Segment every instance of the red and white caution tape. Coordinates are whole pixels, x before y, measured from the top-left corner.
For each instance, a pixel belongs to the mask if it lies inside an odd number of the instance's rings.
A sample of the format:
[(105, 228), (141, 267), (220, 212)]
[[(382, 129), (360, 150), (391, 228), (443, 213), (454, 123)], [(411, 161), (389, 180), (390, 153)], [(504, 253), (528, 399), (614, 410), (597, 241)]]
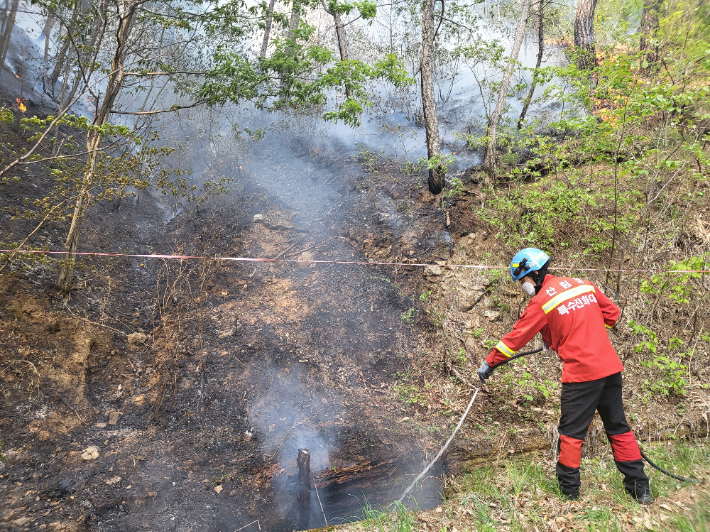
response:
[[(114, 257), (169, 260), (211, 260), (220, 261), (243, 262), (287, 263), (300, 264), (329, 264), (367, 266), (423, 267), (437, 267), (475, 269), (507, 270), (509, 266), (458, 264), (450, 264), (442, 265), (431, 263), (386, 262), (364, 261), (283, 259), (260, 258), (250, 257), (238, 257), (179, 255), (151, 254), (137, 254), (90, 252), (75, 252), (74, 256), (95, 257)], [(636, 273), (647, 272), (647, 269), (615, 269), (593, 268), (550, 267), (550, 271), (575, 271), (628, 272)], [(66, 251), (34, 250), (12, 250), (0, 249), (0, 253), (26, 254), (63, 255), (72, 255)], [(667, 273), (693, 273), (710, 274), (710, 269), (704, 270), (672, 270)]]

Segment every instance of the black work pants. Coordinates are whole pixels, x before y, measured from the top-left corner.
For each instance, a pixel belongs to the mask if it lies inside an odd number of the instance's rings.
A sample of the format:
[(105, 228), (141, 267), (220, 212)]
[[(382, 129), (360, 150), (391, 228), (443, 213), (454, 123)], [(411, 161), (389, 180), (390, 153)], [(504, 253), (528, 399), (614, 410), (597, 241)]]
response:
[(561, 394), (561, 416), (559, 426), (559, 458), (556, 469), (560, 489), (566, 495), (574, 497), (578, 496), (581, 483), (579, 469), (581, 461), (582, 444), (595, 412), (599, 412), (607, 435), (611, 443), (617, 468), (624, 476), (624, 485), (626, 490), (633, 495), (640, 495), (649, 491), (648, 477), (644, 474), (643, 463), (639, 449), (632, 431), (626, 420), (622, 400), (622, 378), (620, 372), (604, 378), (587, 382), (563, 383)]

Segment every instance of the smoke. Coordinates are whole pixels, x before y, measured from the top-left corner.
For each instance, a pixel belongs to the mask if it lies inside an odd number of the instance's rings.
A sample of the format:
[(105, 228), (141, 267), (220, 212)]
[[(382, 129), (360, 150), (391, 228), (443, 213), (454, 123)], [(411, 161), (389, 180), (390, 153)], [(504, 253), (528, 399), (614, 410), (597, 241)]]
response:
[[(310, 466), (313, 472), (331, 467), (331, 453), (335, 448), (335, 441), (329, 429), (335, 419), (341, 419), (344, 411), (340, 397), (334, 399), (332, 393), (327, 397), (302, 381), (301, 371), (297, 368), (292, 371), (285, 369), (272, 373), (271, 383), (265, 393), (248, 408), (249, 426), (261, 443), (261, 449), (269, 463), (277, 463), (276, 472), (272, 479), (274, 494), (275, 512), (288, 522), (294, 522), (295, 503), (298, 486), (296, 482), (298, 449), (305, 448), (310, 450), (311, 456)], [(310, 513), (317, 516), (314, 502)]]
[(338, 397), (334, 399), (332, 393), (327, 397), (312, 386), (302, 381), (301, 372), (297, 365), (295, 370), (285, 369), (272, 373), (270, 386), (262, 396), (248, 408), (249, 424), (255, 431), (262, 444), (262, 449), (265, 454), (273, 457), (288, 472), (295, 472), (297, 452), (299, 448), (308, 448), (311, 452), (311, 468), (316, 470), (327, 468), (331, 465), (330, 453), (334, 442), (327, 430), (334, 420), (343, 416), (342, 398)]

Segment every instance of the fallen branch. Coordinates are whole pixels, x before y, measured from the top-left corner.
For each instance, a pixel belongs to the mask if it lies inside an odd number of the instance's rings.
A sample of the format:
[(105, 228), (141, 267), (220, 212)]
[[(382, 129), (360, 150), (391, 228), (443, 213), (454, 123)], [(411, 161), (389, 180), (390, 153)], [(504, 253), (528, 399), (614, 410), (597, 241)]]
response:
[(86, 318), (81, 317), (76, 314), (70, 309), (65, 302), (64, 306), (69, 313), (75, 318), (86, 322), (93, 325), (106, 328), (113, 331), (123, 335), (127, 337), (129, 335), (124, 332), (109, 326), (96, 322), (94, 322)]
[(58, 394), (57, 396), (69, 409), (73, 411), (82, 424), (86, 422), (85, 421), (80, 415), (76, 409), (76, 408), (71, 405), (63, 396)]
[(306, 233), (285, 250), (274, 257), (273, 258), (273, 259), (277, 259), (279, 258), (290, 250), (296, 245), (300, 242), (306, 237), (308, 233)]

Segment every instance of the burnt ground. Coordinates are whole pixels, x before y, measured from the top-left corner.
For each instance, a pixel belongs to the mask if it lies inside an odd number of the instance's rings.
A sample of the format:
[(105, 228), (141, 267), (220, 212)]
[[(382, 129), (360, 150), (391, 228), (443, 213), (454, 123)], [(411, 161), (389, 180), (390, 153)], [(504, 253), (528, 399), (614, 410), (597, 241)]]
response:
[[(145, 192), (89, 208), (82, 250), (215, 256), (439, 263), (438, 267), (419, 268), (321, 264), (151, 260), (140, 258), (83, 259), (72, 294), (66, 297), (53, 291), (57, 263), (14, 261), (0, 276), (0, 431), (2, 442), (0, 530), (239, 530), (291, 530), (331, 524), (357, 517), (366, 502), (376, 507), (394, 501), (443, 443), (469, 401), (474, 372), (490, 345), (510, 328), (526, 301), (496, 270), (461, 270), (455, 264), (498, 264), (508, 253), (475, 214), (485, 194), (473, 181), (442, 210), (425, 189), (425, 175), (404, 173), (396, 163), (367, 156), (354, 161), (343, 146), (284, 133), (270, 136), (248, 149), (207, 157), (195, 147), (185, 157), (202, 161), (196, 176), (233, 178), (229, 194), (209, 198), (205, 204), (175, 211), (167, 198)], [(501, 370), (480, 396), (445, 460), (416, 491), (419, 508), (431, 508), (440, 502), (438, 474), (455, 473), (485, 458), (546, 447), (557, 419), (559, 364), (552, 352)], [(684, 405), (676, 397), (644, 405), (635, 383), (648, 376), (628, 369), (627, 401), (637, 435), (648, 439), (704, 432), (700, 393), (693, 388)], [(41, 168), (31, 167), (23, 180), (3, 187), (2, 242), (21, 242), (37, 222), (9, 219), (8, 212), (26, 198), (42, 197), (51, 183)], [(299, 448), (310, 448), (314, 488), (299, 507), (296, 456)], [(54, 223), (41, 227), (31, 244), (59, 250), (67, 226)], [(597, 442), (598, 422), (591, 429), (586, 454), (609, 451)]]
[[(433, 328), (420, 299), (421, 271), (367, 266), (197, 262), (118, 258), (82, 260), (73, 292), (67, 298), (52, 291), (56, 263), (16, 261), (2, 276), (2, 406), (0, 410), (4, 460), (0, 474), (4, 503), (1, 518), (4, 529), (133, 530), (234, 530), (255, 520), (267, 531), (322, 526), (324, 510), (330, 524), (355, 517), (365, 503), (384, 505), (397, 498), (446, 436), (442, 414), (429, 416), (430, 432), (408, 422), (433, 408), (415, 395), (417, 360), (426, 358)], [(236, 170), (231, 192), (176, 216), (147, 191), (114, 203), (93, 205), (85, 222), (84, 250), (370, 261), (399, 258), (416, 261), (448, 258), (451, 244), (441, 213), (422, 191), (422, 176), (366, 176), (357, 162), (344, 157), (323, 156), (294, 139), (281, 138), (240, 159), (226, 157), (203, 169), (203, 173)], [(311, 449), (311, 465), (318, 492), (311, 492), (308, 512), (299, 511), (295, 498), (296, 453), (301, 446)], [(26, 179), (5, 188), (4, 207), (41, 193), (50, 181), (34, 168)], [(416, 494), (422, 509), (439, 504), (438, 466)], [(4, 219), (4, 241), (19, 241), (34, 228), (30, 222)], [(57, 249), (66, 228), (52, 223), (39, 230), (36, 242)]]

